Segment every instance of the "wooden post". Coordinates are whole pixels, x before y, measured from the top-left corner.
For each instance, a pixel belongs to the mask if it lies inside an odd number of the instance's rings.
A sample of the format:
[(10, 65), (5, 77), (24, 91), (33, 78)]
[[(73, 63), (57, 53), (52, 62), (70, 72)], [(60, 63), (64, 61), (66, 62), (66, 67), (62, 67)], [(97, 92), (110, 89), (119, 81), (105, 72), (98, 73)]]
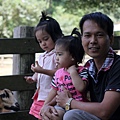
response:
[[(21, 74), (32, 73), (31, 68), (31, 64), (35, 62), (35, 54), (14, 54), (13, 57), (13, 75)], [(15, 92), (14, 92), (19, 104), (20, 104), (20, 108), (21, 110), (28, 109), (29, 109), (32, 103), (32, 99), (31, 99), (34, 93), (34, 91), (21, 91), (23, 90)], [(15, 28), (14, 27), (14, 32), (13, 37), (16, 38), (20, 38), (33, 37), (33, 31), (34, 27), (23, 26), (19, 26)], [(35, 42), (34, 40), (33, 42)]]

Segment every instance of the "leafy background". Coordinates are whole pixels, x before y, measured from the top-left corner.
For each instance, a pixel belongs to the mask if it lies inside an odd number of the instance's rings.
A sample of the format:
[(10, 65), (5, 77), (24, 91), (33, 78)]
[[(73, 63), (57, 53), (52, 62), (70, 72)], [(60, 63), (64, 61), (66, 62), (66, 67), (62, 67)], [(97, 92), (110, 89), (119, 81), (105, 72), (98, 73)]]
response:
[[(38, 23), (41, 13), (41, 11), (46, 10), (49, 15), (53, 17), (59, 22), (64, 34), (69, 34), (71, 30), (75, 27), (78, 27), (78, 24), (82, 16), (87, 13), (98, 11), (102, 12), (108, 15), (116, 24), (120, 23), (120, 4), (119, 0), (0, 0), (0, 38), (9, 38), (13, 37), (13, 29), (18, 26), (34, 26)], [(120, 33), (119, 32), (115, 32), (115, 35), (120, 35)]]

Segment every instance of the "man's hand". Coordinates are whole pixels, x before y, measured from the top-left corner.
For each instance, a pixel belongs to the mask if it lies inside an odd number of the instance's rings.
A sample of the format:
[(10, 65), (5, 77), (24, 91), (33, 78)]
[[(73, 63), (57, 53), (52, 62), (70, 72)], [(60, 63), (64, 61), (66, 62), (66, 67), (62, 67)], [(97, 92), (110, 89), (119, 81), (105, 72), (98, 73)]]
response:
[(56, 99), (57, 104), (62, 107), (65, 108), (65, 106), (67, 102), (69, 99), (70, 98), (72, 97), (69, 91), (67, 90), (62, 86), (61, 88), (62, 90), (60, 93), (58, 90), (57, 94)]
[(55, 116), (59, 115), (58, 114), (56, 110), (53, 106), (48, 105), (44, 105), (41, 110), (40, 112), (40, 116), (41, 116), (43, 120), (55, 120)]

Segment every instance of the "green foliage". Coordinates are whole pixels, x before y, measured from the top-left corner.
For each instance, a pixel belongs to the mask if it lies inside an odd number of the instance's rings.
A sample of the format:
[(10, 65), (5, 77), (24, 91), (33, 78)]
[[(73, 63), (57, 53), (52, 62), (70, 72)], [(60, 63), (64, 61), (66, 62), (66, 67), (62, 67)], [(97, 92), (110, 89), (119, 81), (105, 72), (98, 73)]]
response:
[(114, 34), (116, 36), (120, 36), (120, 31), (115, 31)]
[(20, 25), (28, 26), (32, 26), (36, 25), (38, 21), (42, 10), (45, 10), (47, 8), (46, 1), (44, 0), (15, 0), (1, 0), (0, 3), (0, 12), (1, 10), (0, 17), (0, 38), (12, 37), (12, 33), (14, 28)]
[(87, 13), (96, 11), (100, 11), (110, 16), (114, 22), (116, 22), (120, 21), (120, 4), (119, 0), (109, 0), (111, 1), (105, 0), (0, 0), (0, 38), (6, 38), (13, 37), (13, 29), (16, 27), (21, 25), (26, 26), (34, 26), (38, 23), (40, 15), (41, 15), (41, 11), (46, 10), (48, 14), (49, 14), (53, 17), (59, 22), (64, 34), (69, 34), (72, 30), (74, 27), (78, 27), (79, 22), (82, 16)]
[[(80, 20), (82, 15), (83, 16), (85, 14), (92, 13), (90, 12), (95, 12), (97, 11), (102, 12), (106, 14), (115, 22), (116, 22), (120, 21), (120, 4), (119, 0), (109, 0), (111, 1), (105, 0), (51, 0), (54, 2), (52, 3), (54, 8), (56, 8), (56, 10), (55, 10), (58, 15), (56, 16), (60, 16), (58, 20), (60, 20), (61, 25), (64, 30), (62, 30), (66, 33), (70, 32), (73, 27), (74, 26), (78, 25), (78, 24)], [(58, 8), (61, 7), (61, 10), (57, 10), (57, 8)]]
[(53, 0), (55, 4), (55, 5), (60, 4), (65, 8), (67, 9), (65, 10), (71, 13), (76, 14), (78, 9), (80, 9), (86, 12), (91, 12), (95, 10), (101, 10), (106, 13), (110, 14), (111, 12), (115, 12), (120, 6), (120, 1), (118, 0), (58, 0), (60, 1), (56, 0)]
[(57, 6), (59, 7), (56, 7), (55, 11), (53, 13), (54, 18), (59, 22), (62, 30), (64, 34), (70, 34), (71, 32), (74, 27), (78, 27), (79, 20), (79, 16), (75, 16), (75, 15), (64, 12), (64, 8), (61, 6)]

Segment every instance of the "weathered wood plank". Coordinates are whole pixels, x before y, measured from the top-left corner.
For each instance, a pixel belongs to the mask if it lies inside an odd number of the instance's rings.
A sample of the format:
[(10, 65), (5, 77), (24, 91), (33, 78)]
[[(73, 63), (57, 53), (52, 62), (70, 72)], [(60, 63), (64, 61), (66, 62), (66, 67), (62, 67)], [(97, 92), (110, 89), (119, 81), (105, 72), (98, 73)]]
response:
[(114, 50), (120, 50), (120, 36), (115, 36), (114, 38), (114, 42), (113, 46), (112, 46)]
[(0, 120), (39, 120), (28, 113), (28, 110), (25, 111), (20, 111), (16, 112), (4, 113), (0, 114)]
[(39, 46), (39, 44), (33, 39), (35, 38), (11, 38), (7, 39), (0, 39), (0, 54), (21, 54), (34, 53), (38, 53), (42, 51), (43, 51)]
[[(40, 48), (38, 43), (36, 42), (35, 42), (34, 38), (11, 38), (7, 39), (0, 39), (0, 54), (21, 54), (36, 53), (42, 52), (44, 51)], [(112, 46), (114, 50), (119, 50), (120, 48), (120, 36), (115, 36), (114, 38), (114, 42), (113, 46)]]
[[(0, 76), (0, 89), (8, 88), (9, 89), (13, 91), (17, 91), (24, 90), (22, 91), (29, 90), (34, 90), (36, 88), (35, 85), (36, 84), (30, 84), (25, 81), (24, 76), (26, 75), (11, 75), (7, 76)], [(28, 75), (33, 75), (31, 74), (25, 74)]]

